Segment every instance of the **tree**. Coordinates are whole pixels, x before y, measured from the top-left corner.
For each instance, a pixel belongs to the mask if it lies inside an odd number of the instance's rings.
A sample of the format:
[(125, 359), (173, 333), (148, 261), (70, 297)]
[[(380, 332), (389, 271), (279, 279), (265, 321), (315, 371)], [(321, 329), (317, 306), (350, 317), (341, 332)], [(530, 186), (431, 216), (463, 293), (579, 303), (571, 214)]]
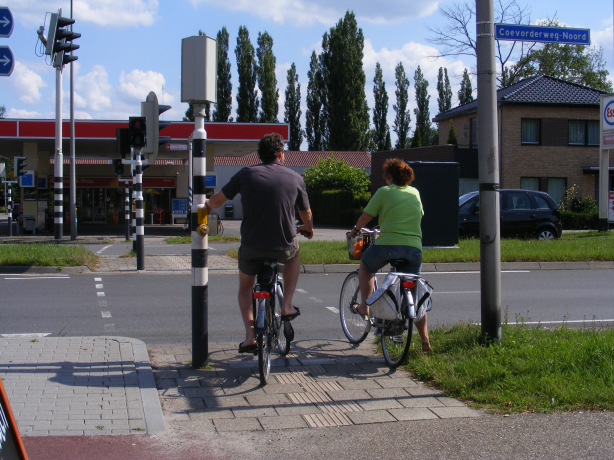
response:
[(373, 141), (374, 141), (376, 151), (382, 151), (386, 150), (386, 143), (387, 139), (390, 140), (390, 130), (387, 122), (388, 104), (388, 96), (386, 90), (380, 63), (377, 61), (374, 82), (374, 108), (373, 113), (374, 135)]
[(392, 106), (396, 113), (393, 130), (397, 135), (397, 140), (395, 145), (395, 149), (404, 149), (408, 147), (409, 143), (408, 139), (409, 135), (409, 126), (411, 119), (410, 112), (407, 108), (409, 97), (408, 91), (410, 83), (406, 75), (403, 64), (399, 62), (395, 69), (396, 85), (396, 89), (395, 93), (396, 97), (396, 104)]
[(289, 124), (290, 138), (288, 146), (289, 150), (295, 151), (299, 150), (304, 136), (300, 121), (301, 113), (300, 105), (301, 99), (301, 91), (295, 64), (293, 62), (287, 74), (287, 85), (285, 93), (285, 111), (284, 122)]
[(440, 67), (439, 69), (437, 86), (438, 94), (438, 101), (439, 113), (446, 112), (452, 108), (452, 91), (450, 83), (448, 76), (447, 68)]
[(465, 67), (462, 80), (460, 85), (460, 89), (458, 92), (458, 98), (461, 105), (471, 102), (473, 99), (473, 93), (471, 81), (467, 68)]
[[(511, 69), (520, 78), (526, 78), (542, 74), (612, 93), (612, 85), (608, 78), (609, 74), (605, 67), (605, 62), (603, 58), (603, 48), (591, 48), (581, 45), (563, 45), (555, 43), (545, 43), (536, 47)], [(543, 22), (542, 25), (553, 27), (561, 27), (557, 20)]]
[(314, 51), (311, 56), (310, 67), (308, 74), (308, 82), (306, 100), (306, 137), (309, 151), (318, 151), (325, 150), (325, 133), (323, 109), (323, 104), (322, 100), (324, 91), (323, 78), (318, 57)]
[(232, 121), (231, 113), (232, 107), (232, 93), (231, 70), (231, 66), (229, 58), (229, 35), (225, 26), (217, 33), (217, 48), (218, 52), (217, 59), (217, 103), (212, 116), (213, 121), (218, 122), (223, 122)]
[(323, 100), (324, 114), (326, 118), (327, 147), (332, 150), (365, 150), (367, 145), (369, 128), (369, 115), (365, 92), (365, 74), (363, 68), (363, 56), (364, 38), (362, 30), (358, 26), (353, 12), (348, 11), (345, 16), (323, 36), (321, 60), (322, 73), (326, 90), (327, 98)]
[(421, 147), (422, 145), (421, 133), (420, 129), (416, 128), (412, 139), (411, 148)]
[[(432, 35), (428, 40), (439, 48), (440, 56), (468, 56), (477, 58), (475, 33), (476, 1), (466, 0), (446, 6), (440, 6), (440, 11), (445, 19), (444, 23), (440, 26), (428, 28)], [(508, 86), (517, 80), (516, 69), (510, 71), (509, 63), (520, 61), (535, 46), (535, 42), (513, 41), (495, 41), (497, 67), (498, 68), (497, 77), (500, 87)], [(518, 0), (500, 0), (494, 3), (494, 23), (521, 24), (530, 24), (530, 17), (526, 6), (520, 4)]]
[(257, 44), (258, 69), (257, 73), (258, 77), (258, 84), (261, 94), (261, 103), (260, 122), (269, 123), (277, 123), (279, 90), (277, 88), (277, 82), (275, 74), (276, 59), (272, 51), (273, 43), (272, 37), (266, 32), (258, 35)]
[(4, 118), (5, 117), (6, 109), (4, 105), (3, 105), (1, 106), (0, 107), (0, 118)]
[(237, 102), (237, 122), (256, 122), (257, 118), (259, 102), (257, 95), (256, 83), (257, 77), (257, 66), (255, 58), (255, 52), (250, 40), (249, 33), (246, 27), (240, 25), (237, 40), (237, 45), (235, 49), (235, 53), (237, 62), (239, 87), (236, 98)]
[(414, 80), (416, 103), (417, 107), (413, 110), (416, 117), (416, 131), (420, 131), (420, 138), (425, 145), (430, 145), (430, 130), (431, 124), (429, 106), (430, 97), (428, 94), (428, 82), (423, 75), (420, 66), (418, 66), (414, 75)]

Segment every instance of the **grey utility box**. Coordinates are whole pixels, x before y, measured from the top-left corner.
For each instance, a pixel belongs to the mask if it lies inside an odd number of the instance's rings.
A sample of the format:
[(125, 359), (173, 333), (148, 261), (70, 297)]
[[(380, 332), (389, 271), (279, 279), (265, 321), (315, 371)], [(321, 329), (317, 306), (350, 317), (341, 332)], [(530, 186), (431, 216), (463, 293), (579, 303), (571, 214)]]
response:
[(217, 40), (202, 35), (189, 37), (182, 39), (181, 80), (181, 102), (206, 102), (217, 103)]

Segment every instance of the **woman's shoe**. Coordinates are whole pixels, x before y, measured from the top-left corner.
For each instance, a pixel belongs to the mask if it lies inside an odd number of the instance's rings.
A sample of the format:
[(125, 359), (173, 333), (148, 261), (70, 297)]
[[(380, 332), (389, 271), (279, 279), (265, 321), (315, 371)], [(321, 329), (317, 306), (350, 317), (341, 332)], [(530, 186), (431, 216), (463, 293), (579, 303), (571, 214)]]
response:
[(245, 345), (242, 343), (240, 343), (238, 348), (238, 352), (241, 353), (245, 353), (256, 354), (258, 351), (258, 347), (256, 343), (252, 343)]

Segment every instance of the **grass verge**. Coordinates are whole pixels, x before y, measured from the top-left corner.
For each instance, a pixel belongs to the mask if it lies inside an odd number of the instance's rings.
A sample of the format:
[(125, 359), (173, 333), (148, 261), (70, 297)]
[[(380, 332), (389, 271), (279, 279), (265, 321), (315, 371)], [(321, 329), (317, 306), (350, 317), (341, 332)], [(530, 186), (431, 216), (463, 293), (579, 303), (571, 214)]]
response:
[(71, 266), (88, 266), (93, 269), (97, 265), (98, 257), (80, 245), (33, 244), (0, 244), (0, 266), (56, 266), (60, 268)]
[(458, 325), (448, 328), (437, 328), (429, 332), (433, 352), (426, 354), (420, 352), (419, 336), (415, 334), (406, 368), (417, 378), (438, 387), (448, 396), (466, 401), (470, 406), (484, 408), (493, 413), (539, 412), (543, 413), (574, 410), (614, 410), (614, 329), (598, 329), (587, 321), (588, 328), (582, 329), (563, 327), (548, 329), (526, 325), (514, 326), (503, 324), (502, 329), (502, 339), (500, 343), (483, 343), (480, 338), (482, 329), (477, 325)]

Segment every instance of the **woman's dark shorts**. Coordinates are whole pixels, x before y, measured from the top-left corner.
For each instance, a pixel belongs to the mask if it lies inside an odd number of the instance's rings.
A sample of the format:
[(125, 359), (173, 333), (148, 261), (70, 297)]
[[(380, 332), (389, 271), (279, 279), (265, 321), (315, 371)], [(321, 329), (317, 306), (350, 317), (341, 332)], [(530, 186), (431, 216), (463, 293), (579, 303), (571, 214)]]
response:
[(258, 274), (262, 266), (261, 259), (272, 259), (277, 261), (278, 263), (285, 264), (289, 262), (298, 254), (299, 248), (298, 242), (295, 237), (291, 246), (284, 250), (262, 250), (250, 247), (240, 246), (238, 253), (238, 265), (239, 271), (247, 275), (254, 276)]
[(379, 245), (373, 244), (366, 249), (361, 258), (361, 261), (369, 273), (375, 273), (387, 264), (391, 259), (404, 259), (409, 262), (396, 267), (400, 272), (411, 273), (419, 275), (421, 271), (422, 259), (422, 253), (421, 249), (412, 246), (392, 245)]

